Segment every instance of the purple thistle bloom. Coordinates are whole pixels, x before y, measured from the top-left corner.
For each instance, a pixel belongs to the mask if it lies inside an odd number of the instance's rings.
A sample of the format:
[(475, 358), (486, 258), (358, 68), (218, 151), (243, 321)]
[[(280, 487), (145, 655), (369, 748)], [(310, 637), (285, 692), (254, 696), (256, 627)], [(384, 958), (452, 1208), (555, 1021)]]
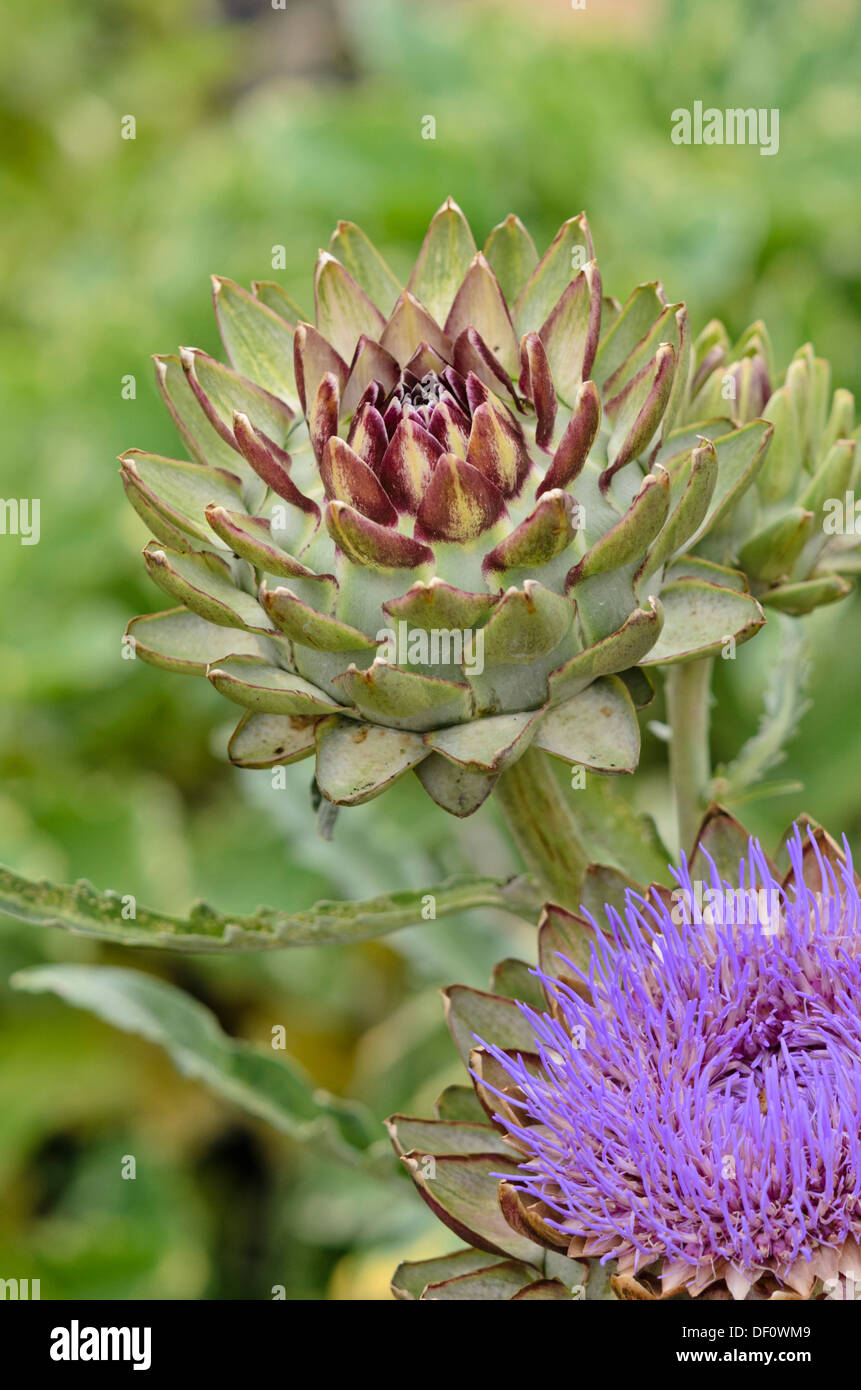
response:
[(735, 886), (723, 882), (711, 858), (711, 883), (695, 885), (683, 860), (672, 896), (628, 894), (624, 916), (608, 907), (609, 934), (598, 932), (587, 975), (561, 956), (563, 980), (537, 971), (553, 1002), (550, 1014), (519, 1005), (535, 1036), (539, 1065), (484, 1043), (517, 1087), (520, 1126), (496, 1115), (523, 1157), (519, 1176), (504, 1175), (527, 1200), (540, 1202), (547, 1224), (571, 1238), (570, 1254), (617, 1259), (622, 1275), (655, 1266), (665, 1296), (683, 1288), (697, 1295), (722, 1278), (734, 1297), (742, 1297), (765, 1273), (806, 1298), (818, 1279), (861, 1278), (861, 917), (851, 855), (836, 873), (813, 842), (821, 881), (813, 889), (803, 880), (803, 840), (797, 828), (788, 846), (793, 870), (783, 887), (775, 878), (757, 841), (751, 840)]

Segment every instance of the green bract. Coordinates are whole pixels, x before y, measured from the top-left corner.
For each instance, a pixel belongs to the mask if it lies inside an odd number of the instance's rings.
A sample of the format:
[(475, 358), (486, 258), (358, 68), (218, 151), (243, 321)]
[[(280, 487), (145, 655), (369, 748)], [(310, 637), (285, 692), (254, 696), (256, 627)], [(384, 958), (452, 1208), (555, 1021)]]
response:
[(667, 303), (656, 285), (638, 288), (624, 307), (604, 297), (585, 216), (566, 221), (541, 260), (519, 219), (509, 215), (478, 252), (463, 213), (449, 199), (434, 217), (405, 288), (356, 226), (341, 222), (315, 269), (316, 323), (311, 324), (274, 283), (260, 282), (251, 294), (229, 280), (215, 278), (215, 310), (230, 366), (194, 349), (155, 359), (160, 388), (192, 461), (184, 462), (131, 450), (121, 460), (129, 499), (157, 538), (144, 551), (150, 574), (178, 606), (131, 623), (138, 655), (158, 666), (202, 675), (244, 711), (229, 748), (238, 766), (267, 767), (316, 754), (316, 781), (327, 800), (347, 806), (367, 801), (411, 769), (438, 804), (461, 817), (477, 810), (501, 773), (531, 746), (602, 772), (632, 772), (640, 749), (635, 707), (652, 693), (637, 667), (689, 660), (754, 635), (765, 619), (742, 574), (691, 551), (722, 526), (762, 462), (773, 425), (760, 421), (680, 431), (689, 396), (691, 350), (685, 305)]
[[(861, 561), (854, 511), (854, 492), (859, 482), (854, 396), (844, 388), (831, 392), (831, 368), (808, 344), (799, 349), (775, 386), (772, 352), (765, 325), (754, 322), (732, 348), (723, 324), (713, 320), (694, 343), (694, 362), (685, 420), (701, 422), (692, 427), (699, 435), (723, 432), (732, 421), (738, 425), (763, 417), (773, 423), (773, 438), (753, 486), (698, 547), (698, 552), (723, 563), (738, 563), (749, 577), (752, 590), (762, 604), (796, 616), (845, 596), (852, 589), (845, 576), (859, 572)], [(681, 431), (680, 448), (687, 434)]]

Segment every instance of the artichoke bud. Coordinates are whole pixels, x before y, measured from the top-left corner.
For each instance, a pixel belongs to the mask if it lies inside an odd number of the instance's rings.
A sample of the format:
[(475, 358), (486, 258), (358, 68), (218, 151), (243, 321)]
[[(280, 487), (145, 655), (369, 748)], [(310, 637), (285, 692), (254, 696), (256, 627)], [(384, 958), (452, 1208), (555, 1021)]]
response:
[[(267, 767), (314, 755), (319, 794), (336, 805), (359, 805), (411, 770), (437, 804), (462, 817), (481, 806), (502, 771), (532, 745), (600, 772), (632, 772), (640, 749), (633, 692), (650, 688), (631, 668), (694, 659), (756, 634), (765, 616), (742, 575), (708, 551), (710, 536), (726, 551), (725, 520), (754, 481), (771, 427), (757, 418), (767, 397), (762, 334), (752, 336), (738, 365), (746, 417), (686, 425), (685, 403), (709, 391), (717, 361), (731, 356), (722, 329), (692, 345), (685, 305), (668, 303), (659, 284), (641, 284), (624, 305), (604, 294), (586, 216), (569, 218), (541, 257), (516, 216), (498, 224), (479, 251), (461, 209), (449, 198), (434, 216), (407, 283), (401, 284), (358, 226), (342, 221), (317, 261), (310, 318), (270, 281), (246, 290), (223, 276), (213, 278), (215, 310), (227, 363), (194, 349), (155, 359), (158, 385), (189, 456), (188, 462), (130, 450), (121, 461), (126, 494), (155, 537), (146, 564), (173, 606), (129, 625), (140, 657), (164, 668), (204, 676), (243, 712), (229, 754), (238, 766)], [(816, 531), (812, 521), (744, 549), (763, 577), (808, 563)], [(846, 402), (829, 424), (818, 395), (799, 411), (811, 443), (844, 427)], [(788, 389), (810, 395), (817, 363), (804, 357)], [(805, 515), (823, 507), (808, 460), (805, 480), (817, 495), (797, 504)]]

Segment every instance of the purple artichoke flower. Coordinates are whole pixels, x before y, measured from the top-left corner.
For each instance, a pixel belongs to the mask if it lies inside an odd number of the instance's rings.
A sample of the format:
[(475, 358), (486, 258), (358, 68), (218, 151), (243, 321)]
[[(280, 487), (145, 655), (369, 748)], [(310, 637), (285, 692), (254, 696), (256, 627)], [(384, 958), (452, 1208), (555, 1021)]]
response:
[(621, 1276), (659, 1263), (663, 1295), (685, 1288), (696, 1295), (720, 1278), (740, 1298), (766, 1274), (806, 1297), (818, 1279), (861, 1275), (861, 932), (858, 891), (849, 853), (838, 872), (820, 855), (818, 883), (805, 882), (800, 831), (788, 844), (793, 874), (783, 887), (755, 839), (740, 866), (738, 888), (730, 891), (710, 859), (711, 877), (704, 896), (683, 861), (673, 899), (629, 893), (624, 913), (608, 908), (609, 936), (598, 936), (587, 971), (563, 959), (564, 978), (538, 972), (552, 1003), (548, 1013), (520, 1004), (535, 1037), (538, 1068), (490, 1043), (487, 1050), (523, 1095), (509, 1103), (522, 1118), (507, 1131), (524, 1158), (519, 1172), (506, 1178), (520, 1194), (544, 1204), (547, 1224), (570, 1239), (569, 1256), (615, 1257)]
[(794, 827), (782, 852), (788, 870), (784, 877), (737, 822), (716, 806), (705, 816), (690, 862), (673, 871), (674, 886), (642, 889), (616, 870), (593, 864), (583, 881), (583, 917), (548, 905), (539, 932), (539, 969), (508, 960), (495, 969), (490, 993), (455, 985), (445, 992), (449, 1024), (474, 1088), (450, 1086), (439, 1099), (434, 1120), (392, 1116), (389, 1131), (425, 1202), (468, 1246), (439, 1259), (401, 1265), (392, 1284), (398, 1298), (604, 1298), (807, 1299), (853, 1297), (861, 1272), (861, 932), (858, 885), (849, 852), (816, 826)]

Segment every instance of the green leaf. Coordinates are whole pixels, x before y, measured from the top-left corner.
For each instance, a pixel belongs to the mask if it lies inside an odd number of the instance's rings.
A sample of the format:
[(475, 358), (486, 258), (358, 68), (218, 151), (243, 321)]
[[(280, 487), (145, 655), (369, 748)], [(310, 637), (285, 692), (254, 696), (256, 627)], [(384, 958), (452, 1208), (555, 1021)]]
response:
[(628, 891), (642, 892), (641, 886), (626, 874), (607, 864), (592, 863), (585, 876), (581, 891), (583, 908), (592, 915), (599, 927), (603, 930), (607, 923), (606, 906), (614, 907), (624, 918), (626, 908)]
[(415, 768), (417, 777), (430, 798), (438, 805), (459, 818), (464, 818), (475, 813), (492, 792), (498, 779), (498, 774), (483, 771), (469, 767), (456, 765), (440, 754), (432, 753)]
[(738, 499), (744, 494), (758, 474), (770, 442), (773, 428), (771, 422), (755, 420), (740, 428), (712, 439), (718, 455), (718, 477), (705, 519), (696, 537), (699, 541), (714, 528), (722, 526)]
[(748, 539), (738, 550), (738, 559), (743, 571), (761, 584), (774, 584), (789, 575), (811, 536), (822, 544), (821, 536), (814, 537), (814, 514), (800, 506), (791, 508)]
[(747, 858), (749, 850), (749, 836), (743, 826), (721, 806), (714, 804), (709, 808), (697, 833), (694, 850), (690, 863), (691, 876), (710, 879), (710, 869), (706, 854), (711, 858), (721, 876), (731, 882), (738, 881), (740, 860)]
[(633, 292), (600, 342), (593, 367), (593, 379), (603, 387), (618, 371), (639, 343), (643, 341), (652, 326), (666, 310), (658, 282), (640, 284)]
[(551, 1280), (545, 1279), (529, 1284), (514, 1295), (512, 1301), (529, 1301), (536, 1300), (571, 1301), (574, 1295), (560, 1280)]
[(256, 298), (286, 321), (290, 326), (295, 327), (296, 323), (307, 320), (308, 316), (304, 310), (289, 296), (277, 282), (266, 280), (252, 282), (252, 289)]
[(242, 463), (234, 448), (218, 433), (195, 397), (178, 356), (172, 355), (159, 355), (154, 357), (157, 383), (169, 411), (186, 446), (194, 458), (203, 464), (228, 470), (240, 475)]
[(761, 595), (761, 601), (764, 606), (796, 617), (802, 616), (817, 607), (840, 600), (848, 595), (852, 590), (852, 585), (837, 574), (822, 574), (808, 580), (783, 585), (767, 591)]
[[(121, 456), (121, 471), (132, 503), (146, 522), (153, 526), (153, 511), (185, 536), (210, 544), (215, 543), (206, 515), (206, 508), (213, 503), (231, 510), (242, 509), (241, 479), (218, 468), (152, 455), (133, 448)], [(155, 524), (152, 529), (159, 534)]]
[(638, 670), (637, 665), (653, 645), (662, 628), (663, 612), (656, 600), (650, 597), (647, 609), (636, 608), (616, 631), (582, 651), (549, 674), (548, 683), (551, 706), (578, 694), (599, 677), (617, 674), (624, 680), (629, 669)]
[(321, 252), (315, 275), (315, 292), (316, 320), (318, 329), (347, 363), (351, 362), (360, 335), (378, 341), (385, 326), (384, 317), (341, 263), (331, 253)]
[[(544, 908), (539, 928), (538, 950), (540, 967), (545, 973), (564, 977), (567, 973), (560, 957), (564, 957), (578, 968), (587, 972), (590, 966), (592, 946), (597, 939), (594, 930), (586, 919), (579, 917), (549, 902)], [(590, 911), (586, 896), (586, 888), (590, 874), (596, 869), (600, 872), (611, 874), (617, 872), (604, 866), (590, 865), (581, 893), (584, 907)], [(540, 1012), (546, 1012), (548, 1002), (542, 995), (539, 1001), (527, 1000)], [(604, 920), (602, 907), (597, 914), (592, 912), (600, 926)]]
[(533, 712), (497, 715), (430, 732), (426, 735), (425, 742), (449, 760), (465, 767), (490, 772), (497, 772), (506, 766), (519, 748), (535, 719)]
[(546, 1004), (543, 989), (534, 972), (534, 968), (522, 960), (507, 958), (497, 963), (492, 972), (491, 987), (493, 993), (528, 1004), (539, 1011), (545, 1010)]
[(430, 732), (444, 725), (469, 720), (472, 710), (470, 690), (464, 683), (400, 669), (378, 660), (362, 671), (352, 667), (332, 681), (367, 719), (383, 721), (390, 727), (415, 732)]
[(508, 374), (515, 376), (519, 369), (519, 348), (517, 339), (502, 292), (488, 263), (481, 253), (477, 253), (469, 265), (460, 284), (445, 322), (445, 331), (454, 342), (465, 329), (474, 327)]
[(209, 680), (220, 693), (236, 703), (255, 711), (267, 714), (308, 716), (322, 716), (341, 709), (315, 686), (298, 675), (276, 667), (259, 657), (231, 654), (224, 658), (219, 658), (207, 673)]
[(564, 222), (546, 253), (532, 271), (515, 304), (513, 317), (519, 334), (540, 329), (569, 283), (584, 265), (593, 259), (593, 247), (585, 215), (581, 214)]
[(378, 725), (359, 723), (335, 716), (329, 722), (318, 727), (317, 782), (320, 790), (327, 799), (338, 805), (359, 805), (373, 798), (426, 757), (430, 752), (419, 735)]
[(509, 1157), (512, 1149), (501, 1133), (484, 1118), (484, 1123), (452, 1122), (395, 1115), (385, 1123), (399, 1156), (415, 1151), (434, 1155), (450, 1154), (498, 1153)]
[(249, 915), (224, 915), (202, 902), (195, 905), (185, 920), (153, 912), (112, 891), (100, 893), (84, 880), (71, 887), (29, 880), (0, 865), (0, 912), (39, 926), (58, 927), (76, 934), (136, 947), (148, 947), (193, 953), (217, 953), (327, 944), (351, 944), (422, 922), (428, 896), (432, 896), (437, 917), (484, 907), (500, 908), (531, 919), (539, 904), (537, 892), (530, 880), (520, 877), (505, 882), (488, 878), (456, 878), (420, 892), (405, 891), (356, 902), (322, 901), (307, 910), (292, 914), (262, 907)]
[(595, 266), (590, 262), (573, 277), (541, 328), (541, 339), (544, 345), (558, 396), (571, 407), (575, 407), (579, 390), (584, 378), (588, 379), (594, 353), (600, 283)]
[(42, 966), (19, 972), (12, 977), (13, 988), (32, 993), (51, 992), (74, 1006), (86, 1009), (112, 1026), (140, 1036), (164, 1048), (181, 1074), (202, 1082), (227, 1101), (237, 1104), (297, 1142), (318, 1144), (333, 1156), (357, 1162), (356, 1148), (366, 1148), (376, 1137), (376, 1126), (370, 1113), (317, 1089), (295, 1062), (261, 1052), (225, 1034), (212, 1013), (177, 987), (145, 973), (113, 967), (70, 964)]
[(206, 621), (219, 626), (252, 630), (265, 634), (273, 631), (266, 614), (253, 596), (242, 589), (234, 581), (235, 570), (229, 561), (212, 551), (184, 553), (163, 548), (151, 542), (142, 553), (150, 575), (163, 591)]

